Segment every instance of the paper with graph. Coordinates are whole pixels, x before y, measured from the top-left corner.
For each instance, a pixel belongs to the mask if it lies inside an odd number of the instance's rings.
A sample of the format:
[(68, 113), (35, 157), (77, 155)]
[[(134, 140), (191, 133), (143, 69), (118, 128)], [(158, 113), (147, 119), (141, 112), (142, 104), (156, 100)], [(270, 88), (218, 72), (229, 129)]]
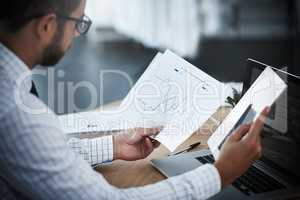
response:
[(226, 99), (232, 91), (231, 89), (194, 66), (170, 51), (166, 51), (164, 54), (158, 53), (152, 61), (145, 72), (130, 91), (117, 110), (106, 112), (88, 112), (65, 115), (59, 117), (63, 129), (66, 134), (78, 134), (106, 132), (115, 132), (137, 127), (143, 127), (147, 128), (152, 127), (163, 126), (163, 130), (154, 138), (164, 145), (171, 151), (173, 151), (197, 130), (211, 117), (221, 105), (224, 105)]
[(172, 152), (207, 121), (225, 101), (226, 98), (231, 91), (228, 87), (227, 89), (224, 84), (218, 81), (186, 61), (170, 51), (167, 51), (163, 54), (158, 54), (148, 68), (129, 93), (120, 106), (121, 111), (139, 116), (140, 121), (143, 121), (145, 125), (158, 124), (164, 126), (163, 130), (154, 138), (164, 145)]

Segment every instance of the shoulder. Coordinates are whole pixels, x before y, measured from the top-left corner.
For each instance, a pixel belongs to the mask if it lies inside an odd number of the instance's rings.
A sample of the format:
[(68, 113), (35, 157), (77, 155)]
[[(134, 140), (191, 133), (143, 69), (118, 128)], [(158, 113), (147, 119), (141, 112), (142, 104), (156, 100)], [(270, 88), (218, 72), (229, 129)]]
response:
[(62, 130), (60, 122), (58, 119), (56, 114), (38, 99), (32, 95), (28, 94), (26, 98), (25, 102), (15, 102), (11, 103), (5, 108), (1, 108), (0, 115), (0, 134), (3, 136), (8, 136), (10, 139), (23, 137), (33, 137), (37, 138), (43, 135), (46, 138), (60, 138), (62, 135)]
[(13, 98), (14, 100), (13, 93), (14, 95), (15, 86), (14, 81), (10, 79), (7, 75), (5, 70), (4, 69), (0, 67), (0, 106), (0, 119), (2, 115), (7, 112), (14, 107)]
[(46, 105), (39, 99), (28, 91), (25, 91), (21, 89), (15, 84), (14, 80), (10, 80), (6, 75), (5, 77), (5, 72), (0, 66), (0, 117), (1, 121), (15, 121), (15, 123), (20, 123), (25, 122), (28, 124), (33, 123), (43, 125), (50, 124), (57, 124), (57, 117), (50, 108)]

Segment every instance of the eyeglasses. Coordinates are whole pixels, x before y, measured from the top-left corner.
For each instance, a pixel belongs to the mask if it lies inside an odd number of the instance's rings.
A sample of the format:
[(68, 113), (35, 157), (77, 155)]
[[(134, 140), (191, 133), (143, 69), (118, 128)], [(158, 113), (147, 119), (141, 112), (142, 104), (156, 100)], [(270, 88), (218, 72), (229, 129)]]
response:
[(67, 16), (57, 15), (58, 17), (62, 19), (74, 21), (76, 22), (75, 27), (77, 32), (81, 35), (85, 35), (89, 30), (92, 24), (92, 22), (90, 18), (85, 15), (81, 18), (75, 18)]
[[(75, 21), (76, 24), (75, 25), (76, 31), (81, 35), (85, 35), (89, 30), (92, 24), (92, 20), (87, 16), (85, 15), (80, 18), (75, 18), (58, 14), (56, 14), (57, 17), (62, 19), (64, 20), (68, 20)], [(38, 18), (46, 15), (44, 14), (37, 14), (39, 15), (34, 15), (30, 17), (28, 17), (28, 20), (35, 19), (33, 18)]]

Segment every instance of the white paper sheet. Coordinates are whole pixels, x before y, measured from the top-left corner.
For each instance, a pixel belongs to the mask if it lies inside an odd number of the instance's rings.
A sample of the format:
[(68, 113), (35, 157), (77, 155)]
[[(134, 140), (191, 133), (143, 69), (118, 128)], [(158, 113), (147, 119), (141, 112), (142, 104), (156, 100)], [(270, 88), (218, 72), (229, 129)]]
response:
[(98, 112), (83, 112), (81, 113), (71, 114), (60, 116), (59, 119), (60, 121), (65, 134), (83, 133), (100, 132), (107, 132), (121, 130), (126, 129), (130, 127), (130, 119), (124, 120), (121, 115), (117, 114), (105, 114)]
[(230, 87), (226, 86), (170, 51), (167, 51), (163, 54), (158, 53), (144, 73), (122, 102), (120, 107), (115, 112), (90, 112), (66, 115), (59, 118), (66, 134), (94, 132), (107, 132), (121, 130), (138, 127), (157, 127), (164, 126), (163, 130), (154, 138), (164, 145), (171, 151), (173, 151), (197, 130), (214, 114), (219, 107), (224, 104), (227, 97), (232, 92)]
[(130, 92), (122, 104), (122, 109), (137, 113), (144, 119), (150, 119), (154, 121), (160, 121), (164, 128), (161, 133), (157, 135), (155, 139), (162, 143), (171, 151), (173, 151), (207, 121), (211, 115), (215, 113), (219, 106), (224, 104), (226, 98), (231, 91), (222, 83), (218, 81), (170, 51), (166, 51), (163, 55), (158, 58), (148, 69)]
[(73, 114), (70, 114), (59, 116), (59, 120), (62, 128), (65, 134), (70, 135), (76, 134), (95, 133), (107, 133), (116, 132), (138, 127), (149, 128), (154, 127), (158, 127), (162, 126), (160, 122), (156, 120), (156, 121), (143, 119), (139, 116), (134, 113), (126, 112), (119, 112), (117, 111), (112, 113), (96, 112), (85, 112)]
[(252, 85), (247, 92), (215, 132), (209, 139), (208, 142), (209, 147), (213, 154), (216, 160), (217, 159), (220, 151), (220, 146), (234, 127), (241, 117), (249, 105), (252, 105), (252, 112), (254, 112), (254, 117), (251, 119), (255, 120), (258, 116), (261, 111), (267, 106), (271, 106), (276, 100), (285, 90), (287, 87), (286, 83), (269, 67), (267, 67)]
[[(72, 114), (63, 115), (59, 116), (59, 120), (65, 134), (76, 134), (96, 132), (108, 132), (122, 130), (130, 129), (131, 128), (142, 127), (146, 128), (151, 127), (158, 127), (162, 126), (163, 122), (161, 122), (159, 117), (149, 116), (143, 116), (141, 112), (137, 112), (133, 109), (129, 109), (126, 106), (126, 101), (131, 99), (128, 94), (126, 100), (123, 101), (120, 107), (114, 110), (110, 110), (101, 112), (100, 111), (84, 112)], [(144, 74), (151, 73), (150, 70), (155, 70), (160, 58), (163, 55), (159, 52), (154, 58)], [(137, 82), (143, 82), (143, 75)], [(123, 106), (126, 109), (122, 109)]]

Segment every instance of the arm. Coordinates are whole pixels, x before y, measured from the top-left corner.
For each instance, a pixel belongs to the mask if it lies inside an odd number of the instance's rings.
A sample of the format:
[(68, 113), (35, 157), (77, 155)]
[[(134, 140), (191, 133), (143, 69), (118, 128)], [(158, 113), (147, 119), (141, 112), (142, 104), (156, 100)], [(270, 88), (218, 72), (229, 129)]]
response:
[(109, 162), (116, 159), (129, 160), (127, 161), (134, 160), (143, 159), (149, 155), (153, 150), (159, 146), (159, 143), (156, 141), (151, 141), (150, 136), (157, 134), (160, 130), (160, 128), (151, 128), (147, 129), (141, 128), (137, 128), (135, 129), (131, 129), (114, 136), (108, 136), (90, 139), (69, 138), (68, 144), (75, 153), (79, 155), (91, 165), (94, 165), (106, 162)]
[(107, 162), (111, 162), (113, 159), (113, 140), (112, 136), (107, 136), (103, 137), (90, 139), (86, 139), (70, 138), (67, 143), (70, 148), (83, 159), (87, 161), (90, 165), (94, 165)]
[[(253, 126), (247, 128), (243, 128), (231, 136), (225, 144), (219, 159), (215, 164), (218, 170), (212, 165), (205, 165), (199, 168), (179, 176), (171, 178), (155, 184), (142, 187), (127, 189), (118, 189), (108, 184), (102, 175), (92, 170), (88, 163), (75, 154), (67, 145), (67, 141), (58, 124), (59, 124), (55, 115), (51, 113), (47, 113), (39, 115), (30, 114), (23, 112), (16, 107), (12, 109), (1, 118), (0, 129), (2, 136), (0, 143), (0, 181), (2, 180), (19, 193), (31, 199), (92, 199), (144, 199), (148, 200), (157, 199), (206, 199), (217, 193), (221, 187), (221, 179), (224, 187), (237, 177), (243, 174), (251, 164), (259, 152), (260, 142), (259, 137), (265, 118), (261, 121), (258, 120)], [(218, 171), (219, 171), (223, 178), (220, 178)]]
[(67, 140), (57, 125), (56, 116), (41, 116), (34, 117), (15, 108), (1, 120), (0, 130), (3, 136), (0, 142), (0, 148), (1, 152), (0, 157), (1, 179), (5, 180), (9, 185), (25, 196), (31, 199), (104, 199), (183, 199), (205, 199), (217, 193), (220, 189), (220, 180), (219, 175), (215, 167), (211, 165), (204, 166), (186, 174), (163, 181), (156, 184), (143, 187), (127, 189), (121, 190), (109, 185), (102, 175), (92, 170), (88, 163), (75, 154), (66, 144)]

